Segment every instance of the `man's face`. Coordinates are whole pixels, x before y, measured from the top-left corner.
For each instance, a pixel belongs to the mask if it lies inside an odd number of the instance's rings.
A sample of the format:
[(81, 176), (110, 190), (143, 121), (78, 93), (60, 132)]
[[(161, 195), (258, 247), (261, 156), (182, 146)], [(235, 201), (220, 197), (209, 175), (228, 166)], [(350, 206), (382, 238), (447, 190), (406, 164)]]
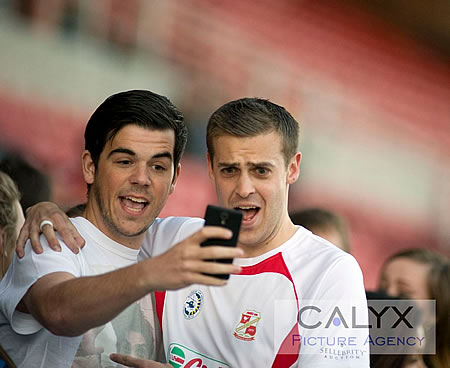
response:
[(134, 125), (127, 125), (120, 130), (111, 141), (107, 142), (100, 156), (97, 168), (93, 164), (89, 152), (85, 151), (83, 155), (83, 166), (86, 183), (92, 184), (90, 192), (86, 214), (87, 218), (103, 232), (114, 240), (123, 244), (138, 248), (142, 240), (142, 235), (152, 223), (163, 207), (169, 195), (173, 190), (179, 171), (178, 167), (174, 178), (173, 156), (175, 139), (173, 130), (150, 130)]
[(301, 153), (294, 155), (287, 166), (282, 153), (282, 141), (277, 131), (252, 137), (242, 138), (230, 136), (220, 136), (214, 139), (214, 155), (213, 162), (208, 158), (210, 176), (215, 184), (219, 202), (223, 207), (240, 209), (244, 213), (239, 240), (239, 246), (243, 248), (247, 257), (253, 257), (266, 252), (279, 246), (293, 235), (295, 228), (289, 219), (287, 209), (288, 185), (294, 183), (298, 177)]

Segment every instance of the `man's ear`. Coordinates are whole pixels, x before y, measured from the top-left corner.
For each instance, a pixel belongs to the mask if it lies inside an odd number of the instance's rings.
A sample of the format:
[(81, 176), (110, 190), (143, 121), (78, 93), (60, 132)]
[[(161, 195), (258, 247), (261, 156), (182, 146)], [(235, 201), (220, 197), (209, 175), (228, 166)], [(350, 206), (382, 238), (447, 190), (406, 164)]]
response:
[(302, 155), (301, 152), (297, 152), (292, 158), (288, 166), (287, 171), (287, 184), (292, 184), (296, 182), (299, 176), (300, 172), (300, 164)]
[(210, 179), (214, 181), (214, 177), (213, 164), (211, 157), (208, 151), (206, 154), (206, 155), (208, 167), (208, 174)]
[(93, 184), (95, 177), (95, 166), (90, 153), (88, 150), (84, 150), (81, 156), (83, 174), (85, 182), (88, 184)]
[(179, 176), (181, 172), (181, 164), (179, 163), (176, 168), (174, 173), (174, 177), (173, 177), (171, 185), (169, 190), (169, 194), (171, 194), (174, 192)]

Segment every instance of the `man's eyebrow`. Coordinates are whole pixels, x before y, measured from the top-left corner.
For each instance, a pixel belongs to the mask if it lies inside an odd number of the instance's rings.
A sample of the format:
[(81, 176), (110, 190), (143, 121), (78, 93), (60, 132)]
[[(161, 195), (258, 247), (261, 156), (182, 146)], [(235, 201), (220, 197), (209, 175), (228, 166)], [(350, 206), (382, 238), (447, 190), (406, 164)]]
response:
[(136, 153), (129, 149), (120, 147), (113, 150), (108, 154), (107, 158), (109, 158), (113, 155), (117, 153), (123, 153), (127, 154), (131, 156), (136, 156)]
[[(121, 153), (130, 155), (131, 156), (136, 156), (136, 153), (133, 151), (127, 148), (120, 147), (113, 150), (109, 153), (107, 157), (110, 158), (112, 155)], [(171, 160), (172, 160), (172, 153), (165, 151), (166, 152), (161, 152), (156, 154), (152, 156), (152, 159), (162, 158), (166, 157)]]
[(173, 159), (172, 153), (167, 151), (165, 152), (158, 153), (152, 156), (152, 159), (158, 158), (162, 158), (166, 157), (171, 160)]
[(239, 163), (231, 162), (220, 162), (219, 164), (218, 162), (218, 167), (239, 167), (240, 165)]
[[(271, 162), (267, 162), (265, 161), (263, 162), (249, 162), (245, 164), (245, 166), (250, 167), (275, 167), (275, 164)], [(218, 167), (240, 167), (241, 165), (240, 163), (234, 162), (220, 162), (219, 164), (218, 162)]]
[(251, 162), (247, 164), (247, 166), (254, 167), (276, 167), (274, 166), (276, 165), (271, 162), (267, 162), (263, 161), (265, 162)]

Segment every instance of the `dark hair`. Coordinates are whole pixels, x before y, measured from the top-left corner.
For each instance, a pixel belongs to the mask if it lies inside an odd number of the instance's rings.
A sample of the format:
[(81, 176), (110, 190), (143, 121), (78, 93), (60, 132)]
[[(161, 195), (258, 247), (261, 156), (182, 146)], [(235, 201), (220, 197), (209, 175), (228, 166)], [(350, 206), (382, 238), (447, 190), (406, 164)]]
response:
[(72, 207), (66, 211), (66, 215), (69, 217), (73, 218), (75, 217), (82, 216), (84, 213), (86, 209), (86, 203), (82, 203), (84, 204), (79, 204)]
[(342, 239), (342, 249), (348, 252), (350, 251), (348, 228), (346, 221), (339, 215), (323, 208), (306, 208), (290, 214), (290, 218), (294, 224), (302, 226), (313, 232), (322, 230), (325, 231), (332, 229), (336, 230)]
[(261, 134), (270, 133), (274, 131), (278, 133), (282, 139), (282, 150), (286, 164), (287, 165), (292, 157), (297, 151), (298, 147), (299, 131), (299, 124), (285, 108), (269, 101), (269, 100), (258, 98), (242, 98), (228, 103), (222, 106), (212, 114), (209, 120), (207, 128), (207, 148), (212, 161), (214, 154), (213, 140), (217, 137), (227, 135), (238, 137), (252, 137)]
[(0, 170), (9, 175), (16, 184), (21, 194), (20, 202), (25, 215), (26, 209), (39, 202), (51, 200), (51, 184), (49, 176), (36, 168), (19, 155), (14, 153), (8, 153), (2, 159), (0, 163)]
[(85, 149), (89, 151), (96, 168), (100, 155), (103, 150), (106, 143), (114, 138), (114, 137), (124, 126), (132, 124), (148, 129), (157, 130), (173, 130), (175, 135), (174, 158), (174, 167), (176, 168), (183, 154), (186, 145), (187, 137), (187, 131), (182, 113), (174, 106), (168, 98), (157, 94), (147, 90), (129, 90), (131, 91), (120, 92), (109, 97), (97, 108), (88, 121), (85, 132)]

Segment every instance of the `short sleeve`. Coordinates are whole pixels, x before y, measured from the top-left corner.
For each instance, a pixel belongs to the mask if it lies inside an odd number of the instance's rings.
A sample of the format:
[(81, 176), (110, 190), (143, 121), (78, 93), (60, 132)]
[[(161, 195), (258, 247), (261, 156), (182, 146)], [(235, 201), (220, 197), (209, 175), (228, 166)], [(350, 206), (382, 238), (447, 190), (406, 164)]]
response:
[(313, 300), (302, 300), (298, 316), (300, 336), (298, 338), (300, 345), (300, 366), (305, 368), (320, 367), (331, 367), (335, 368), (342, 367), (369, 367), (369, 347), (367, 343), (368, 331), (368, 313), (362, 274), (359, 266), (354, 258), (350, 254), (338, 258), (328, 270), (323, 270), (324, 274), (318, 287), (318, 292)]
[(32, 251), (29, 241), (26, 245), (24, 258), (20, 259), (15, 255), (5, 276), (0, 283), (0, 311), (5, 319), (8, 320), (12, 328), (18, 333), (27, 334), (37, 332), (41, 327), (30, 314), (22, 313), (15, 311), (18, 304), (31, 286), (40, 278), (48, 274), (56, 272), (66, 272), (72, 274), (77, 277), (82, 275), (82, 267), (81, 256), (73, 254), (62, 242), (61, 252), (56, 252), (51, 249), (43, 236), (41, 236), (40, 240), (44, 250), (42, 254), (37, 254)]

